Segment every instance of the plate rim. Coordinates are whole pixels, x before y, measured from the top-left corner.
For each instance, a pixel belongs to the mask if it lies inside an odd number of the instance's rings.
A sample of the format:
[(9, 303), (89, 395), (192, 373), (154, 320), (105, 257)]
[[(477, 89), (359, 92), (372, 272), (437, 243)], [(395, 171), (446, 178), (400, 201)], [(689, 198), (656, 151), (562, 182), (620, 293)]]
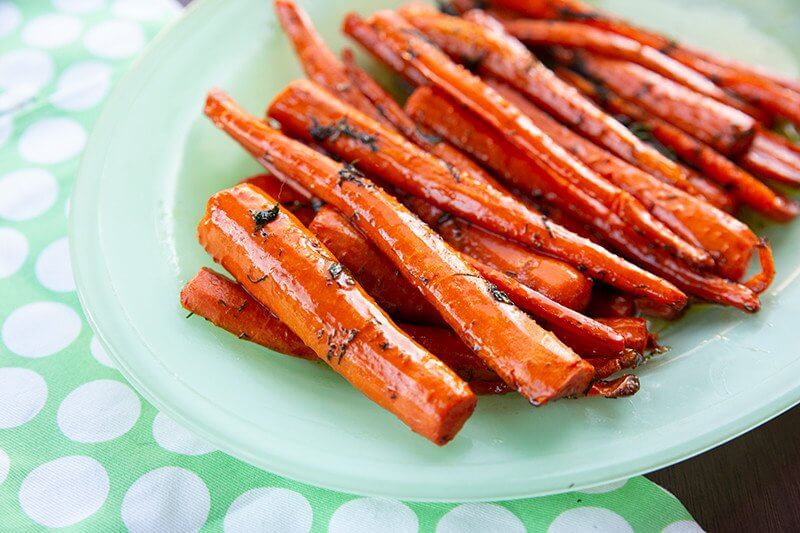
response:
[[(409, 493), (407, 489), (382, 485), (383, 490), (364, 489), (357, 480), (346, 481), (320, 470), (318, 475), (309, 475), (309, 469), (296, 468), (279, 455), (267, 457), (257, 456), (230, 443), (188, 413), (184, 412), (142, 380), (131, 368), (122, 352), (131, 348), (119, 345), (121, 340), (108, 338), (109, 321), (121, 321), (133, 329), (120, 306), (111, 307), (110, 312), (98, 313), (105, 295), (113, 292), (113, 284), (102, 290), (103, 276), (94, 276), (105, 263), (100, 255), (96, 260), (91, 252), (97, 250), (94, 234), (77, 231), (78, 227), (88, 227), (85, 222), (91, 222), (92, 209), (80, 209), (99, 188), (90, 186), (93, 174), (100, 180), (105, 163), (105, 150), (111, 142), (114, 118), (137, 96), (136, 88), (147, 82), (142, 77), (143, 69), (157, 66), (159, 55), (179, 33), (223, 5), (226, 0), (195, 0), (182, 14), (166, 24), (114, 86), (93, 128), (82, 156), (71, 196), (68, 226), (70, 253), (79, 301), (89, 325), (121, 373), (143, 397), (158, 409), (219, 449), (249, 464), (287, 478), (325, 489), (367, 496), (390, 497), (419, 502), (457, 502), (515, 500), (581, 490), (622, 480), (670, 466), (726, 443), (780, 415), (800, 402), (800, 383), (785, 388), (745, 414), (715, 428), (699, 432), (689, 439), (642, 454), (638, 458), (622, 463), (599, 466), (583, 471), (583, 481), (567, 484), (551, 479), (537, 489), (518, 489), (482, 495), (467, 491), (453, 497), (434, 496), (434, 492), (445, 492), (444, 486), (422, 494)], [(139, 339), (138, 348), (151, 351), (144, 339)], [(206, 400), (183, 383), (184, 390)], [(800, 361), (794, 361), (787, 369), (800, 365)], [(777, 379), (775, 374), (760, 384)], [(446, 486), (451, 492), (460, 487), (452, 486)], [(94, 224), (99, 238), (99, 224)]]

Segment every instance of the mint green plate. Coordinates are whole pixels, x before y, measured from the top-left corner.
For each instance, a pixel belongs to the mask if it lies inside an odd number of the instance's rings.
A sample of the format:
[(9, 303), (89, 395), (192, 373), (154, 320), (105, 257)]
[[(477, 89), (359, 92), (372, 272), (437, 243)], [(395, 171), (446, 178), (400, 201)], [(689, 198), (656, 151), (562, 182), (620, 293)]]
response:
[[(262, 113), (271, 96), (301, 72), (266, 0), (202, 0), (159, 37), (116, 89), (94, 131), (85, 154), (72, 203), (70, 241), (80, 297), (88, 318), (121, 371), (149, 401), (224, 451), (267, 470), (319, 486), (351, 492), (419, 500), (482, 500), (526, 497), (597, 485), (663, 467), (723, 443), (784, 411), (800, 400), (800, 245), (800, 227), (758, 227), (776, 247), (779, 276), (760, 314), (751, 317), (729, 309), (703, 307), (669, 328), (661, 337), (673, 350), (641, 369), (642, 391), (631, 399), (564, 401), (536, 410), (519, 397), (482, 398), (476, 413), (451, 445), (439, 449), (411, 432), (323, 366), (284, 357), (239, 340), (196, 317), (187, 320), (178, 302), (179, 290), (208, 259), (195, 240), (195, 229), (208, 196), (259, 169), (242, 150), (201, 116), (204, 93), (213, 86), (223, 87), (253, 112)], [(794, 74), (800, 47), (800, 8), (793, 0), (657, 1), (613, 0), (605, 5), (696, 42)], [(344, 12), (352, 8), (367, 13), (392, 1), (304, 1), (332, 47), (344, 44), (337, 28)]]

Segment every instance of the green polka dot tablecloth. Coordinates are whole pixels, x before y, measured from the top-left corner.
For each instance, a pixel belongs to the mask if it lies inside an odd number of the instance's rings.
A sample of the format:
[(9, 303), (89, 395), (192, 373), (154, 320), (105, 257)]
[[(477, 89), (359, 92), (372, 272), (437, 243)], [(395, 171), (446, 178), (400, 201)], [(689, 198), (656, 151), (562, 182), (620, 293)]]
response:
[(147, 404), (121, 377), (88, 327), (80, 309), (70, 268), (66, 227), (70, 191), (87, 135), (114, 81), (164, 22), (179, 12), (168, 0), (0, 0), (0, 324), (0, 531), (38, 531), (48, 528), (94, 531), (175, 532), (193, 531), (340, 532), (563, 532), (589, 530), (616, 532), (643, 531), (688, 532), (701, 530), (681, 504), (668, 493), (642, 477), (589, 491), (529, 500), (494, 503), (432, 504), (359, 497), (300, 484), (254, 468), (214, 449)]

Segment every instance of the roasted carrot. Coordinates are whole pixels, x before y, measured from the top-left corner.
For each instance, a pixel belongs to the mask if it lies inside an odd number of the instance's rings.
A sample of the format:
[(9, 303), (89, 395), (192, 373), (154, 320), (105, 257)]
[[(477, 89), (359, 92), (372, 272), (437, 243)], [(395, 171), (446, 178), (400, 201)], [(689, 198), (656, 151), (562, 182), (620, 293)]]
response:
[[(541, 325), (552, 332), (569, 347), (582, 355), (615, 356), (625, 348), (625, 338), (620, 334), (554, 301), (524, 285), (507, 274), (488, 266), (469, 256), (465, 256), (465, 260), (493, 285), (493, 295), (501, 299), (508, 299), (533, 317)], [(390, 272), (396, 272), (391, 263), (376, 251), (372, 251), (368, 241), (355, 230), (344, 216), (329, 207), (320, 213), (322, 218), (312, 226), (312, 231), (323, 236), (322, 241), (326, 244), (330, 241), (334, 247), (329, 247), (346, 266), (348, 257), (351, 264), (360, 262), (361, 267), (354, 277), (362, 283), (368, 293), (376, 297), (380, 303), (384, 301), (393, 309), (398, 305), (391, 301), (400, 298), (395, 294), (391, 294), (379, 285), (386, 284), (386, 279), (393, 279)], [(423, 221), (435, 224), (441, 212), (419, 200), (407, 199), (413, 212), (418, 208)], [(395, 276), (393, 282), (401, 286), (402, 292), (408, 294), (414, 301), (418, 300), (412, 292), (416, 289)], [(440, 321), (429, 320), (425, 323), (435, 324)], [(363, 276), (367, 272), (366, 277), (360, 278), (359, 273)]]
[[(738, 280), (744, 273), (758, 241), (756, 237), (745, 224), (700, 199), (662, 182), (600, 148), (561, 125), (537, 108), (521, 94), (501, 82), (488, 81), (498, 92), (528, 115), (541, 129), (600, 175), (629, 192), (646, 205), (655, 216), (688, 242), (694, 243), (714, 256), (720, 275)], [(443, 105), (437, 102), (432, 102), (428, 107)]]
[(618, 378), (611, 380), (607, 380), (597, 381), (593, 383), (591, 388), (587, 395), (591, 397), (620, 398), (631, 396), (637, 393), (640, 388), (640, 382), (638, 377), (634, 375), (626, 374)]
[[(543, 65), (518, 41), (503, 31), (502, 26), (494, 19), (474, 11), (469, 13), (470, 20), (431, 14), (424, 11), (418, 15), (406, 12), (415, 25), (448, 53), (465, 59), (469, 64), (477, 65), (479, 73), (492, 75), (509, 83), (562, 122), (578, 130), (597, 144), (605, 147), (631, 163), (681, 189), (694, 194), (700, 194), (696, 187), (691, 183), (683, 170), (656, 150), (642, 142), (625, 127), (582, 96), (573, 88), (562, 81)], [(474, 112), (481, 114), (481, 110), (476, 108)], [(490, 116), (483, 117), (491, 122)]]
[(592, 292), (592, 297), (585, 314), (592, 317), (625, 318), (633, 316), (636, 311), (635, 302), (633, 298), (627, 295), (602, 284), (596, 284)]
[[(629, 125), (653, 137), (690, 165), (697, 168), (724, 186), (743, 203), (772, 218), (783, 221), (793, 218), (798, 214), (798, 207), (796, 203), (772, 190), (734, 163), (708, 146), (673, 126), (651, 115), (645, 110), (633, 103), (623, 99), (603, 85), (594, 84), (574, 73), (570, 78), (577, 88), (615, 114), (625, 116), (634, 123)], [(757, 139), (765, 134), (759, 129)]]
[(353, 276), (388, 314), (398, 320), (409, 323), (424, 324), (442, 324), (442, 318), (434, 308), (426, 300), (418, 289), (407, 281), (387, 258), (349, 223), (336, 209), (328, 206), (323, 207), (308, 227), (317, 237), (340, 261), (351, 272)]
[(746, 168), (762, 177), (796, 187), (800, 185), (800, 154), (795, 146), (789, 141), (784, 139), (778, 135), (764, 129), (760, 129), (749, 151), (739, 158), (739, 162)]
[[(284, 31), (291, 41), (294, 48), (308, 77), (321, 85), (334, 88), (335, 93), (341, 98), (360, 108), (364, 102), (365, 96), (352, 84), (344, 71), (344, 67), (336, 56), (327, 46), (316, 30), (307, 14), (298, 6), (294, 0), (274, 0), (274, 7), (279, 20)], [(379, 120), (384, 120), (377, 112), (372, 118)]]
[(396, 51), (383, 42), (378, 33), (368, 24), (355, 13), (350, 13), (345, 16), (342, 27), (342, 31), (357, 42), (377, 59), (381, 61), (398, 73), (409, 82), (415, 85), (423, 85), (427, 83), (425, 78), (415, 69), (404, 61)]
[(651, 342), (651, 337), (648, 331), (646, 319), (634, 317), (609, 317), (605, 318), (595, 318), (596, 321), (607, 326), (623, 336), (626, 348), (643, 354), (647, 349)]
[(266, 307), (262, 305), (237, 283), (224, 276), (204, 267), (195, 276), (182, 290), (180, 296), (182, 306), (192, 314), (200, 316), (219, 327), (237, 336), (281, 353), (314, 361), (318, 360), (317, 355), (287, 326)]
[[(346, 71), (351, 80), (371, 102), (374, 107), (388, 122), (397, 131), (404, 135), (407, 139), (456, 168), (467, 172), (477, 179), (502, 191), (503, 187), (495, 179), (478, 164), (468, 156), (424, 127), (416, 124), (404, 111), (401, 107), (371, 76), (356, 65), (351, 51), (347, 49), (342, 53)], [(365, 112), (360, 108), (356, 108), (360, 111)]]
[[(479, 182), (470, 175), (448, 166), (395, 133), (386, 129), (319, 88), (305, 81), (296, 81), (276, 97), (268, 111), (271, 117), (279, 121), (286, 130), (306, 139), (314, 139), (347, 160), (358, 160), (359, 168), (375, 175), (410, 194), (424, 198), (438, 207), (511, 239), (533, 247), (575, 265), (583, 265), (590, 275), (605, 276), (606, 282), (627, 291), (683, 306), (683, 296), (671, 285), (629, 264), (599, 247), (547, 221), (510, 196)], [(336, 124), (344, 120), (365, 138), (339, 137), (322, 139), (313, 124)]]
[(519, 282), (539, 292), (562, 305), (578, 311), (584, 310), (588, 304), (592, 293), (592, 282), (577, 269), (561, 261), (535, 253), (515, 243), (443, 211), (418, 199), (410, 198), (405, 201), (426, 223), (434, 229), (454, 248), (490, 267), (507, 274)]
[(272, 175), (264, 173), (247, 178), (240, 183), (248, 183), (261, 189), (270, 196), (274, 198), (297, 217), (306, 226), (311, 223), (320, 205), (320, 201), (312, 196), (296, 184), (284, 182)]
[(745, 151), (752, 143), (756, 130), (756, 121), (740, 111), (693, 91), (635, 63), (607, 58), (590, 52), (562, 50), (562, 55), (569, 57), (571, 66), (586, 77), (600, 82), (625, 99), (632, 101), (654, 115), (661, 118), (727, 155), (736, 155)]
[(570, 20), (619, 34), (656, 49), (678, 61), (712, 79), (716, 83), (746, 99), (758, 107), (787, 117), (793, 120), (800, 120), (800, 97), (792, 83), (780, 82), (771, 77), (765, 77), (763, 73), (706, 52), (701, 52), (652, 31), (635, 26), (620, 18), (609, 14), (577, 0), (552, 0), (529, 2), (522, 0), (493, 0), (491, 4), (515, 10), (530, 17), (564, 20)]
[[(495, 298), (487, 282), (435, 233), (384, 191), (376, 187), (360, 172), (351, 166), (336, 163), (302, 144), (291, 140), (241, 109), (224, 93), (214, 90), (207, 99), (205, 111), (215, 124), (233, 137), (262, 164), (277, 175), (293, 178), (311, 192), (339, 209), (388, 257), (408, 280), (420, 289), (454, 331), (508, 384), (537, 406), (563, 396), (581, 393), (586, 390), (592, 377), (592, 369), (552, 334), (542, 329), (518, 308)], [(470, 306), (463, 306), (462, 301), (470, 301)]]
[[(319, 360), (314, 351), (307, 347), (298, 336), (265, 307), (234, 281), (207, 268), (202, 268), (181, 292), (181, 303), (186, 310), (203, 318), (242, 339), (250, 341), (280, 353), (314, 361)], [(467, 382), (475, 393), (498, 393), (503, 389), (508, 390), (504, 383), (447, 328), (402, 324), (400, 328), (418, 343), (437, 357)]]
[[(645, 135), (639, 140), (653, 147), (664, 156), (691, 185), (696, 192), (695, 196), (699, 197), (719, 209), (729, 213), (733, 212), (737, 206), (736, 200), (720, 186), (680, 163), (675, 155), (657, 142), (650, 136)], [(583, 86), (587, 84), (592, 87), (600, 87), (596, 83), (592, 83), (579, 74), (562, 66), (556, 66), (555, 71), (557, 76), (569, 84), (585, 92)], [(647, 172), (657, 177), (659, 176), (651, 172)]]
[[(648, 240), (632, 232), (611, 231), (609, 225), (623, 226), (613, 214), (579, 190), (574, 192), (570, 202), (562, 202), (559, 206), (573, 217), (590, 225), (600, 233), (606, 244), (624, 252), (629, 259), (672, 282), (682, 289), (703, 299), (725, 305), (732, 305), (749, 312), (754, 312), (760, 308), (756, 294), (744, 286), (718, 277), (698, 273), (662, 250), (653, 248)], [(486, 128), (485, 124), (465, 107), (452, 102), (437, 89), (424, 87), (418, 89), (409, 100), (407, 107), (411, 115), (417, 118), (425, 118), (412, 110), (420, 93), (435, 92), (441, 96), (432, 120), (422, 120), (457, 146), (470, 153), (501, 176), (506, 176), (512, 181), (517, 174), (508, 172), (511, 162), (524, 173), (526, 155), (509, 143), (507, 138), (496, 131)], [(542, 200), (557, 202), (564, 195), (558, 194), (548, 195), (544, 193)]]
[[(319, 360), (312, 350), (303, 344), (299, 337), (273, 315), (269, 310), (247, 293), (242, 286), (226, 277), (204, 268), (186, 285), (181, 294), (181, 301), (185, 309), (236, 335), (240, 338), (252, 341), (267, 348), (281, 353), (314, 361)], [(402, 324), (401, 329), (427, 350), (436, 356), (462, 378), (476, 394), (501, 394), (510, 392), (509, 387), (473, 352), (451, 331), (445, 328), (416, 325)], [(592, 359), (597, 364), (607, 367), (615, 364), (622, 369), (622, 362), (630, 358), (628, 350), (619, 357), (611, 359)], [(611, 374), (598, 375), (596, 379), (604, 379)], [(234, 302), (239, 305), (235, 309), (229, 305)]]
[(628, 350), (616, 358), (608, 359), (598, 359), (590, 358), (586, 360), (595, 367), (597, 379), (605, 379), (623, 370), (635, 368), (641, 364), (644, 359), (641, 353), (633, 350)]
[(455, 436), (475, 408), (476, 399), (466, 384), (447, 367), (396, 327), (391, 320), (350, 276), (336, 259), (297, 219), (261, 190), (246, 184), (213, 195), (198, 228), (200, 242), (211, 256), (235, 277), (252, 296), (266, 306), (324, 361), (369, 398), (394, 414), (415, 431), (439, 445), (445, 444)]
[(597, 28), (577, 23), (548, 20), (516, 19), (504, 24), (508, 32), (529, 46), (560, 46), (583, 49), (612, 58), (634, 62), (673, 81), (743, 112), (759, 120), (770, 120), (760, 110), (728, 94), (706, 77), (655, 49), (623, 36)]

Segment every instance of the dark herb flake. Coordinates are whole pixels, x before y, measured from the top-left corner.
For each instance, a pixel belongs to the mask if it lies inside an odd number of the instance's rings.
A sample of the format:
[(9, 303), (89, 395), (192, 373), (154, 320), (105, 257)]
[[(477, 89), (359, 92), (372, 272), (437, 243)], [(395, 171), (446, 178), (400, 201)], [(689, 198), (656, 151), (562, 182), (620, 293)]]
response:
[(490, 293), (495, 300), (501, 303), (509, 304), (513, 304), (513, 303), (506, 293), (501, 290), (494, 284), (489, 282), (488, 287)]
[(255, 225), (254, 232), (261, 230), (265, 225), (273, 221), (278, 217), (280, 210), (280, 206), (277, 202), (273, 207), (267, 210), (253, 211), (251, 212)]

